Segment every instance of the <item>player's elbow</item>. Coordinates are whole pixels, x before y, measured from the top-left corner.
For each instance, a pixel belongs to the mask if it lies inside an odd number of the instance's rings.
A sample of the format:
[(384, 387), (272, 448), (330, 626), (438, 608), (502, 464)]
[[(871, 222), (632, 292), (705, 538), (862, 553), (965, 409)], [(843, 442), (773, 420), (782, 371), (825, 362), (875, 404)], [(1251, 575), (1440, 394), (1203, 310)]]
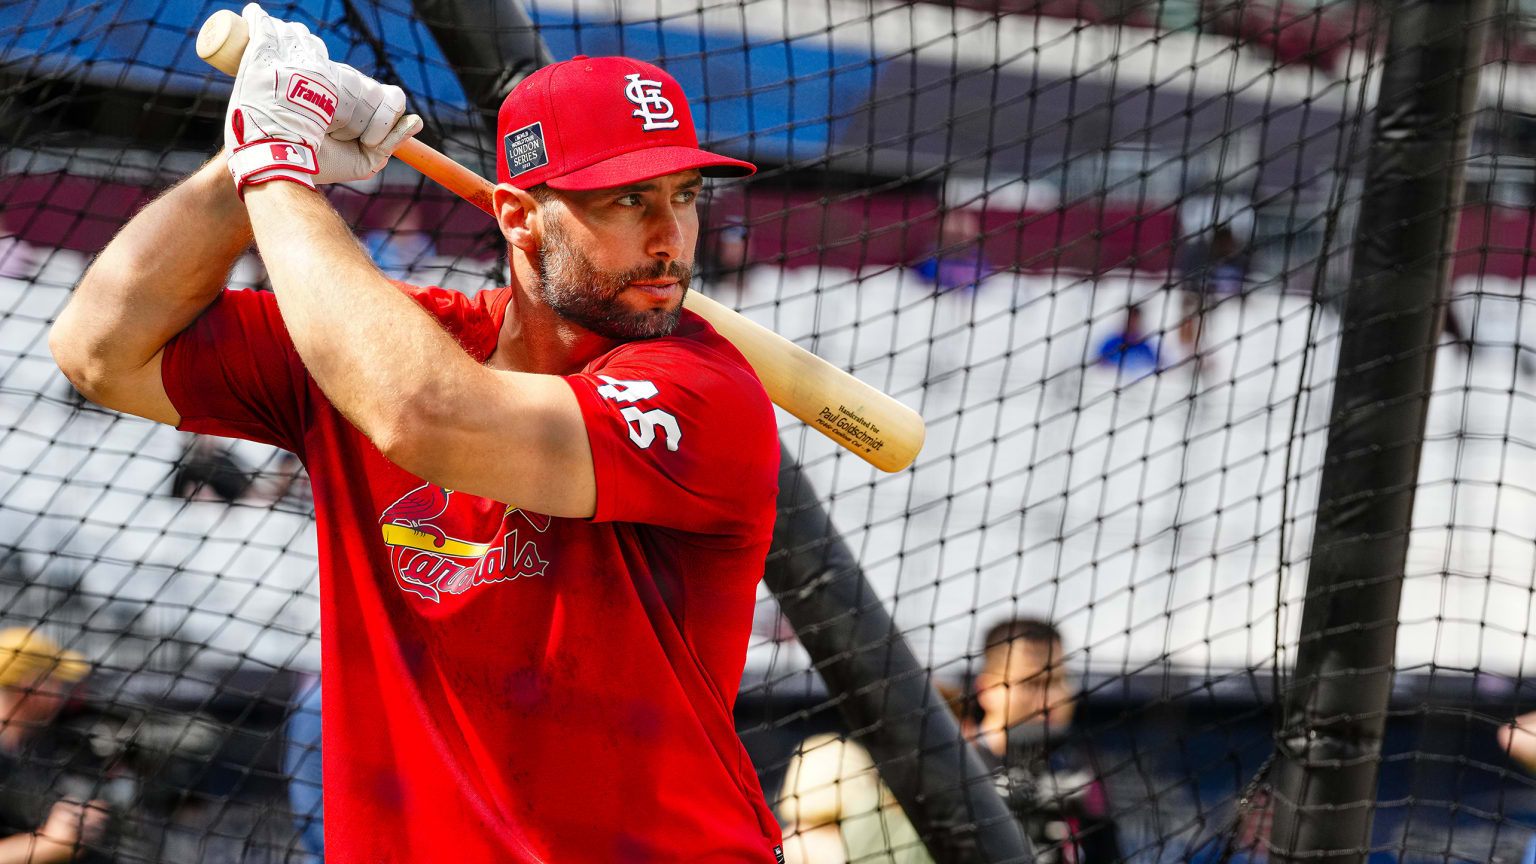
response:
[(108, 405), (113, 384), (122, 370), (114, 359), (113, 344), (118, 341), (113, 334), (102, 329), (99, 315), (93, 315), (80, 298), (94, 289), (88, 284), (93, 280), (89, 271), (77, 287), (71, 300), (50, 328), (48, 344), (56, 363), (64, 375), (81, 394), (99, 404)]
[(399, 467), (431, 483), (556, 516), (582, 519), (595, 514), (596, 488), (591, 455), (579, 405), (569, 385), (559, 376), (496, 372), (475, 365), (462, 375), (442, 374), (396, 395), (390, 409), (371, 420), (372, 428), (364, 430), (387, 459)]
[(101, 403), (109, 387), (110, 371), (105, 364), (93, 358), (84, 334), (80, 333), (73, 316), (66, 310), (50, 328), (48, 345), (58, 367), (74, 387), (87, 398)]
[(476, 365), (464, 371), (472, 380), (451, 373), (439, 372), (416, 376), (398, 384), (393, 399), (381, 403), (371, 422), (379, 433), (375, 440), (387, 456), (392, 454), (402, 461), (390, 460), (405, 468), (428, 469), (446, 457), (445, 444), (462, 441), (469, 427), (478, 419), (477, 404), (486, 398), (484, 387), (476, 387), (475, 383), (490, 374)]
[(389, 462), (417, 476), (424, 477), (423, 466), (426, 448), (418, 436), (409, 429), (393, 423), (375, 423), (364, 427), (365, 434)]
[(430, 479), (434, 472), (435, 458), (441, 456), (443, 437), (435, 431), (443, 428), (444, 399), (433, 386), (423, 385), (395, 394), (395, 398), (381, 404), (362, 418), (359, 425), (380, 451), (390, 462), (418, 476)]
[(413, 473), (421, 448), (418, 437), (409, 423), (392, 411), (384, 411), (365, 418), (349, 417), (388, 461)]
[(452, 469), (454, 465), (453, 449), (461, 446), (451, 427), (438, 422), (430, 412), (398, 413), (391, 412), (389, 416), (380, 416), (369, 422), (364, 431), (387, 460), (415, 476), (452, 488), (459, 488), (462, 484)]

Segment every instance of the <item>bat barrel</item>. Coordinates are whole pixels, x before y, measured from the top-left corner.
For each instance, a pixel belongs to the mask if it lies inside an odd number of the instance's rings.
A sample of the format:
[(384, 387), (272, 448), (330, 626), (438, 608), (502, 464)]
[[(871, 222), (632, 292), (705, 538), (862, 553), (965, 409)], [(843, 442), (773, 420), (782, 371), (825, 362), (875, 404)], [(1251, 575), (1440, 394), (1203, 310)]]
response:
[(711, 299), (689, 291), (684, 305), (707, 320), (744, 355), (776, 404), (864, 460), (887, 473), (904, 470), (915, 460), (925, 440), (925, 421), (911, 408), (801, 347)]

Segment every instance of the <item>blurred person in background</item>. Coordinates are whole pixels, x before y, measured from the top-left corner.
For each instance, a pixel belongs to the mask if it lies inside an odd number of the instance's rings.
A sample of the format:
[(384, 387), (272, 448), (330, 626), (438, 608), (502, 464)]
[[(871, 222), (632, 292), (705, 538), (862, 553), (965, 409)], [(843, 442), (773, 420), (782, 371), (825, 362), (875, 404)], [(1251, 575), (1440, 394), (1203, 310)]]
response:
[(73, 735), (57, 721), (90, 669), (80, 655), (65, 650), (47, 636), (25, 628), (15, 627), (0, 631), (0, 835), (0, 864), (44, 864), (69, 861), (103, 862), (112, 860), (101, 852), (109, 827), (108, 805), (99, 798), (84, 801), (60, 794), (60, 787), (85, 778), (101, 780), (103, 774), (85, 736)]
[(1185, 314), (1179, 326), (1180, 339), (1188, 355), (1199, 358), (1204, 320), (1221, 296), (1240, 295), (1247, 278), (1248, 256), (1230, 225), (1215, 226), (1207, 240), (1204, 235), (1182, 250), (1178, 260), (1179, 282), (1183, 292)]
[(1117, 828), (1109, 816), (1105, 794), (1080, 743), (1069, 733), (1076, 707), (1076, 688), (1063, 663), (1063, 642), (1058, 630), (1046, 621), (1024, 617), (1004, 621), (989, 628), (983, 642), (983, 670), (976, 676), (975, 692), (981, 715), (977, 733), (978, 751), (995, 773), (998, 789), (1032, 842), (1038, 864), (1100, 864), (1120, 860)]
[(287, 451), (277, 451), (269, 466), (256, 470), (247, 469), (236, 457), (231, 446), (212, 436), (194, 434), (172, 478), (172, 494), (188, 501), (234, 503), (241, 501), (258, 504), (281, 505), (286, 509), (303, 512), (313, 506), (307, 473), (298, 457)]
[(992, 269), (982, 249), (980, 233), (982, 228), (980, 217), (975, 210), (957, 209), (946, 212), (941, 219), (937, 247), (931, 255), (914, 265), (913, 270), (924, 280), (934, 285), (937, 291), (944, 292), (964, 288), (975, 288), (982, 279), (991, 274)]
[(1500, 726), (1496, 733), (1498, 742), (1501, 748), (1527, 771), (1536, 775), (1536, 711), (1521, 714), (1511, 723)]
[[(933, 861), (919, 835), (880, 776), (870, 754), (862, 746), (838, 734), (822, 733), (805, 738), (788, 765), (777, 812), (785, 827), (785, 854), (791, 864), (929, 864)], [(962, 719), (962, 730), (969, 737), (975, 728), (965, 726), (963, 693), (959, 688), (937, 685), (948, 706)]]
[(1157, 371), (1159, 361), (1157, 342), (1144, 331), (1140, 308), (1134, 305), (1127, 307), (1125, 324), (1122, 330), (1104, 341), (1097, 351), (1097, 362), (1102, 366), (1113, 367), (1129, 381)]
[[(1021, 618), (1001, 622), (988, 630), (983, 645), (984, 668), (976, 677), (974, 694), (980, 722), (962, 718), (962, 732), (975, 743), (984, 763), (993, 772), (998, 790), (1030, 837), (1039, 864), (1103, 864), (1121, 860), (1116, 826), (1109, 818), (1103, 790), (1068, 731), (1075, 711), (1076, 693), (1063, 665), (1060, 633), (1044, 620)], [(777, 812), (786, 825), (786, 855), (805, 864), (928, 864), (932, 861), (919, 835), (882, 782), (867, 750), (838, 736), (822, 734), (808, 738), (788, 766)], [(963, 704), (958, 694), (944, 693), (952, 708)]]
[[(1497, 740), (1500, 747), (1528, 773), (1536, 774), (1536, 711), (1521, 714), (1510, 723), (1502, 725), (1496, 731)], [(1536, 835), (1532, 835), (1527, 841), (1521, 860), (1521, 864), (1536, 864)]]
[(252, 486), (252, 474), (236, 461), (229, 446), (211, 436), (194, 434), (188, 448), (178, 465), (172, 480), (172, 494), (189, 501), (209, 501), (230, 504), (240, 500)]

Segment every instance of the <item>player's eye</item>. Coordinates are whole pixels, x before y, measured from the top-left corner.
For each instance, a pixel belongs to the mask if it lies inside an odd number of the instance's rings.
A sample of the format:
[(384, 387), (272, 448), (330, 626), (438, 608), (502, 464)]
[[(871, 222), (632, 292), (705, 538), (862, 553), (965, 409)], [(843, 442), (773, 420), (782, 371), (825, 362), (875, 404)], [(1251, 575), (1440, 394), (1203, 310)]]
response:
[(639, 206), (641, 203), (641, 197), (639, 193), (632, 193), (620, 197), (614, 202), (620, 206), (629, 207)]
[(694, 189), (685, 189), (680, 191), (673, 197), (677, 203), (684, 204), (694, 203), (698, 196), (698, 190)]

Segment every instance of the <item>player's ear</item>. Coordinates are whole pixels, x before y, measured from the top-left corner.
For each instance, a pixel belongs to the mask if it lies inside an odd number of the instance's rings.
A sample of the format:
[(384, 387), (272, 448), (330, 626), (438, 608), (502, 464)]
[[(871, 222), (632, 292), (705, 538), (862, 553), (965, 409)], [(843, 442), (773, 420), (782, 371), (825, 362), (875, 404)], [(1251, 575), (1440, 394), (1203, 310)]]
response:
[(536, 253), (540, 244), (538, 212), (539, 204), (527, 191), (506, 183), (500, 183), (493, 190), (493, 208), (502, 234), (509, 244), (531, 254)]

